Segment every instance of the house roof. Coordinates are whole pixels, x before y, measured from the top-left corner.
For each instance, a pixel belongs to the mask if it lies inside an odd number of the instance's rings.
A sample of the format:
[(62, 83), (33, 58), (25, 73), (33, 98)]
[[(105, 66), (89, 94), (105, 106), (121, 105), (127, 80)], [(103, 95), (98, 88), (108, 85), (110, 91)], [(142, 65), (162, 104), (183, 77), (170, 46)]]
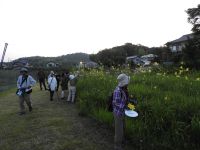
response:
[(126, 60), (138, 58), (138, 57), (139, 56), (136, 55), (132, 56), (126, 57)]
[(154, 57), (159, 57), (157, 55), (153, 54), (147, 54), (149, 55), (145, 55), (141, 56), (141, 58), (145, 58)]
[(188, 40), (193, 38), (195, 36), (192, 34), (188, 34), (184, 35), (177, 39), (169, 42), (166, 44), (171, 44), (183, 42), (188, 41)]

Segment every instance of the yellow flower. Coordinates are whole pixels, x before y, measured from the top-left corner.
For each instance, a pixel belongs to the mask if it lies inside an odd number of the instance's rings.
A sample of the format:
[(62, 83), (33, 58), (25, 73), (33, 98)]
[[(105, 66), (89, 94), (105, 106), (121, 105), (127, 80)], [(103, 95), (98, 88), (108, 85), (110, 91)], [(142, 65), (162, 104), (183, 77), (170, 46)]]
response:
[(185, 79), (188, 80), (188, 78), (189, 77), (185, 76)]
[(166, 95), (164, 99), (167, 100), (168, 98)]
[(200, 81), (200, 78), (196, 78), (196, 81)]
[(189, 68), (185, 68), (187, 69), (184, 71), (188, 72), (189, 70)]
[(129, 108), (132, 110), (136, 109), (135, 108), (135, 106), (133, 104), (129, 103), (128, 105), (128, 109)]

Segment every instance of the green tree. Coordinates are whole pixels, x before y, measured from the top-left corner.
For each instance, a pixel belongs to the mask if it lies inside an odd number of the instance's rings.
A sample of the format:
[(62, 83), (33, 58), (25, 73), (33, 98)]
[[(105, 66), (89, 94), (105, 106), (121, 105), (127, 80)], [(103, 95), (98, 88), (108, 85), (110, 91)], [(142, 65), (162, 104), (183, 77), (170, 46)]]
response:
[(196, 38), (189, 40), (187, 45), (186, 43), (186, 47), (183, 50), (183, 59), (186, 64), (186, 66), (191, 68), (200, 69), (200, 40), (199, 38)]
[(196, 7), (198, 8), (188, 8), (190, 9), (186, 10), (186, 14), (187, 13), (189, 17), (188, 18), (188, 22), (192, 24), (193, 26), (192, 31), (197, 34), (200, 34), (200, 4)]
[(185, 12), (187, 13), (189, 17), (188, 18), (189, 24), (190, 22), (193, 26), (192, 30), (194, 33), (193, 38), (189, 40), (184, 49), (183, 50), (183, 59), (186, 63), (187, 66), (190, 67), (198, 69), (200, 69), (200, 4), (196, 7), (198, 8), (190, 8)]

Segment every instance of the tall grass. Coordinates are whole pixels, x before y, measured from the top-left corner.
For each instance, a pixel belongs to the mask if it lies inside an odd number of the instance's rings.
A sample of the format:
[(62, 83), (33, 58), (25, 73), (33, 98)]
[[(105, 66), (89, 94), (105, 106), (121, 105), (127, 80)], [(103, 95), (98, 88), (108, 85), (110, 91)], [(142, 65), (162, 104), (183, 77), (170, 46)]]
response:
[[(200, 77), (199, 71), (195, 73), (181, 74), (179, 76), (172, 74), (150, 72), (135, 74), (129, 73), (131, 80), (129, 87), (129, 94), (138, 98), (138, 104), (135, 109), (139, 112), (139, 117), (135, 118), (126, 118), (126, 135), (131, 140), (135, 147), (142, 149), (196, 149), (200, 148), (200, 106), (200, 80), (196, 77)], [(96, 118), (100, 121), (112, 126), (113, 120), (112, 113), (106, 111), (106, 103), (108, 96), (114, 89), (117, 84), (116, 78), (118, 73), (106, 73), (102, 71), (91, 71), (89, 72), (85, 72), (83, 77), (81, 77), (78, 83), (78, 97), (80, 113), (92, 116)]]

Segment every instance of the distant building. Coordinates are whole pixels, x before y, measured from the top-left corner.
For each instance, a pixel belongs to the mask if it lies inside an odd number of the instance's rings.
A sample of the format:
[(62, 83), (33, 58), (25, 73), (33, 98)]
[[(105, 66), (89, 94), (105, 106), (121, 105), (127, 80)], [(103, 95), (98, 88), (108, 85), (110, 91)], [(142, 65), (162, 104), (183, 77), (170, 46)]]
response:
[(170, 49), (172, 53), (181, 53), (183, 49), (184, 48), (185, 48), (186, 43), (187, 45), (188, 40), (193, 39), (194, 38), (194, 34), (186, 34), (188, 35), (184, 35), (177, 39), (167, 43), (166, 44)]
[(7, 64), (3, 63), (2, 65), (2, 69), (8, 69), (9, 68)]
[(97, 68), (98, 66), (99, 65), (95, 62), (91, 61), (87, 62), (86, 61), (85, 67), (88, 68)]
[(134, 56), (132, 56), (126, 57), (126, 62), (129, 63), (134, 63), (135, 65), (139, 65), (140, 66), (144, 65), (144, 63), (140, 57), (136, 55)]
[(97, 68), (98, 66), (99, 65), (95, 62), (91, 61), (87, 62), (80, 62), (79, 67), (80, 68)]
[(142, 66), (147, 66), (151, 64), (152, 62), (156, 62), (158, 58), (158, 56), (154, 54), (147, 54), (149, 55), (144, 55), (140, 57), (136, 55), (134, 56), (132, 56), (126, 57), (126, 62), (129, 63), (127, 62), (131, 63), (134, 63), (135, 65)]
[(19, 69), (23, 67), (29, 68), (33, 67), (27, 62), (29, 61), (25, 59), (22, 59), (14, 61), (12, 63), (12, 68), (15, 69)]
[(48, 68), (52, 68), (59, 67), (59, 64), (54, 62), (50, 62), (46, 64), (47, 69)]
[(147, 54), (149, 55), (145, 55), (141, 56), (141, 59), (145, 61), (153, 61), (158, 58), (158, 56), (154, 54)]

